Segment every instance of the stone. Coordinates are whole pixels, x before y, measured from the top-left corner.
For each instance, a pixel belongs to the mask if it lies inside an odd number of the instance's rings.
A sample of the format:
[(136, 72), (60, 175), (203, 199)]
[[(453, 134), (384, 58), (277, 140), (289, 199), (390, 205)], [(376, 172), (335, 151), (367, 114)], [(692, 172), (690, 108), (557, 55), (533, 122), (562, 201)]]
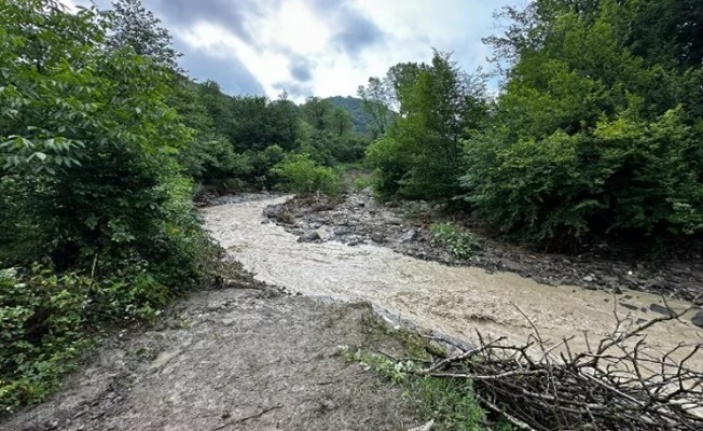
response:
[(375, 233), (370, 235), (371, 240), (377, 243), (385, 243), (386, 241), (386, 239), (384, 235), (377, 233)]
[(342, 236), (347, 235), (350, 233), (350, 229), (348, 229), (344, 227), (338, 227), (334, 228), (333, 232), (335, 236)]
[(311, 231), (306, 231), (298, 240), (298, 242), (311, 242), (321, 239), (317, 230), (309, 230)]
[(316, 233), (317, 233), (319, 239), (323, 241), (329, 241), (332, 237), (334, 234), (329, 229), (324, 226), (323, 226), (316, 229)]
[(406, 231), (400, 238), (400, 242), (405, 243), (413, 241), (416, 237), (417, 235), (417, 231), (413, 229)]
[(651, 304), (649, 308), (653, 312), (661, 314), (667, 317), (670, 317), (674, 315), (673, 311), (664, 306), (657, 304)]
[(703, 311), (699, 311), (692, 319), (692, 323), (698, 327), (701, 328), (703, 328)]
[(275, 218), (278, 216), (279, 212), (278, 208), (276, 206), (270, 205), (265, 208), (263, 212), (264, 216), (268, 218)]
[(358, 236), (354, 235), (356, 236), (351, 236), (346, 240), (345, 244), (349, 246), (356, 246), (364, 243), (364, 239), (362, 237)]
[(595, 277), (591, 275), (589, 275), (585, 277), (582, 279), (586, 282), (591, 283), (595, 281)]

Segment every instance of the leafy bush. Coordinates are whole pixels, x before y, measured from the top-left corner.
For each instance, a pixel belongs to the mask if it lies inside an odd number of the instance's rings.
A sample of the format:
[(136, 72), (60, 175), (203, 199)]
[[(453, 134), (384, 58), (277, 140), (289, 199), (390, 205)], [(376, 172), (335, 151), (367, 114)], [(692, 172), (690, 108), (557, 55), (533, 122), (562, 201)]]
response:
[(262, 188), (270, 188), (275, 186), (276, 180), (274, 176), (271, 172), (272, 168), (283, 161), (286, 156), (285, 150), (277, 145), (272, 145), (259, 152), (251, 151), (245, 153), (249, 158), (252, 167), (250, 176), (256, 185)]
[(45, 0), (26, 0), (19, 2), (0, 2), (0, 159), (0, 267), (26, 268), (41, 260), (49, 270), (38, 269), (0, 277), (0, 320), (2, 327), (0, 357), (0, 406), (5, 409), (40, 400), (57, 382), (60, 375), (71, 367), (92, 325), (150, 317), (172, 297), (201, 282), (214, 251), (201, 226), (192, 204), (193, 183), (180, 173), (184, 170), (177, 162), (178, 151), (187, 149), (193, 136), (167, 104), (173, 88), (173, 73), (129, 49), (105, 50), (105, 30), (111, 26), (109, 19), (91, 9), (69, 14), (56, 3)]
[(441, 245), (453, 256), (458, 259), (467, 259), (471, 257), (475, 251), (479, 248), (478, 243), (473, 235), (469, 232), (461, 229), (449, 223), (432, 224), (431, 231), (433, 235), (432, 242), (435, 245)]
[(693, 130), (681, 121), (680, 110), (669, 111), (652, 123), (623, 116), (613, 121), (600, 121), (591, 135), (583, 133), (572, 135), (559, 131), (541, 140), (521, 140), (507, 147), (490, 134), (467, 144), (468, 173), (462, 181), (470, 192), (468, 199), (480, 214), (506, 232), (514, 232), (524, 238), (542, 242), (554, 239), (574, 241), (589, 233), (635, 232), (646, 235), (689, 234), (703, 230), (703, 187), (700, 182), (703, 163)]
[(367, 150), (366, 155), (367, 163), (375, 169), (374, 174), (374, 188), (376, 193), (383, 198), (388, 198), (398, 194), (401, 186), (401, 180), (412, 165), (412, 158), (397, 140), (389, 136), (384, 136), (371, 144)]
[(249, 176), (253, 168), (249, 156), (235, 153), (231, 144), (221, 137), (212, 137), (202, 136), (193, 139), (187, 147), (179, 152), (179, 162), (186, 174), (197, 182), (212, 185), (217, 185), (231, 178), (241, 178)]
[(51, 270), (35, 266), (30, 270), (8, 269), (0, 271), (0, 321), (3, 329), (0, 333), (0, 383), (0, 411), (9, 412), (25, 404), (41, 401), (57, 387), (63, 374), (74, 367), (83, 350), (92, 343), (91, 336), (87, 335), (108, 324), (130, 322), (154, 317), (165, 304), (169, 296), (168, 288), (158, 283), (144, 268), (133, 267), (126, 271), (115, 273), (109, 278), (99, 280), (72, 272), (58, 275)]
[(0, 320), (3, 329), (0, 333), (0, 381), (0, 409), (5, 412), (10, 411), (21, 405), (42, 400), (58, 383), (59, 377), (69, 369), (85, 340), (81, 331), (85, 317), (80, 310), (87, 300), (91, 283), (86, 278), (71, 274), (60, 277), (42, 272), (20, 281), (14, 270), (2, 270), (0, 274)]
[(341, 189), (341, 180), (339, 174), (329, 167), (318, 166), (309, 156), (302, 154), (294, 154), (287, 157), (284, 161), (277, 165), (272, 169), (272, 173), (279, 177), (280, 181), (277, 187), (281, 190), (297, 193), (313, 193), (320, 192), (329, 195), (335, 195), (340, 193)]

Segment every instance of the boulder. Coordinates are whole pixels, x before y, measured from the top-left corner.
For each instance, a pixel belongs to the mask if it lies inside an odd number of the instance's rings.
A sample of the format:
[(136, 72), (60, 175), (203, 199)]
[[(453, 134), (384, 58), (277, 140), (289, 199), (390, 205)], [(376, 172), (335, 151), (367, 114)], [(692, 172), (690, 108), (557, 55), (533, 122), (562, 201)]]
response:
[(319, 231), (315, 230), (311, 230), (303, 233), (303, 234), (298, 240), (298, 242), (313, 242), (320, 239)]
[(275, 218), (278, 216), (279, 212), (278, 206), (270, 205), (264, 209), (263, 213), (265, 217), (270, 218)]
[(413, 229), (406, 231), (400, 238), (400, 242), (405, 243), (413, 241), (416, 237), (418, 232), (414, 229)]
[(703, 311), (699, 311), (692, 319), (692, 323), (698, 327), (701, 328), (703, 328)]
[(385, 243), (386, 241), (386, 239), (384, 235), (379, 233), (374, 233), (370, 235), (371, 240), (372, 240), (377, 243)]
[(322, 226), (315, 230), (317, 234), (319, 239), (323, 241), (328, 241), (333, 237), (334, 233), (331, 231), (325, 226)]
[(649, 308), (653, 312), (661, 314), (667, 317), (670, 317), (674, 315), (674, 312), (666, 307), (658, 304), (651, 304)]

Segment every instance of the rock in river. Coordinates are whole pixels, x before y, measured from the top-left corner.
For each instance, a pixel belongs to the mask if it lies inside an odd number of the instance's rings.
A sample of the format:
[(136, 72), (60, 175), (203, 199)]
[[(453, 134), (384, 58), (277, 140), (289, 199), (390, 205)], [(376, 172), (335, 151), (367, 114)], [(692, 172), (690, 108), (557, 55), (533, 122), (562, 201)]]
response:
[(703, 328), (703, 311), (699, 311), (692, 319), (692, 323), (698, 327)]
[(417, 236), (417, 232), (415, 229), (411, 229), (404, 233), (400, 238), (400, 242), (405, 243), (413, 241), (416, 237)]
[(661, 314), (667, 317), (670, 317), (674, 315), (674, 312), (668, 308), (664, 306), (657, 304), (651, 304), (650, 306), (650, 310), (657, 313)]
[(298, 242), (312, 242), (320, 239), (319, 231), (315, 230), (309, 230), (311, 231), (306, 231), (298, 240)]

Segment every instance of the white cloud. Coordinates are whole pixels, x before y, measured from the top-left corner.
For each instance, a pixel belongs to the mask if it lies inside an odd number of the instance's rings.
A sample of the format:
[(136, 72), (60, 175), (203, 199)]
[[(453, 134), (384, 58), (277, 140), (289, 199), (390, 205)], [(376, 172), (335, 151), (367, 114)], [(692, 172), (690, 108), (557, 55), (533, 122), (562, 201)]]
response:
[[(302, 88), (318, 96), (354, 95), (358, 86), (366, 82), (368, 77), (384, 75), (388, 68), (399, 62), (429, 61), (433, 48), (454, 53), (454, 60), (468, 71), (485, 64), (485, 57), (491, 53), (479, 40), (494, 32), (492, 14), (495, 9), (520, 0), (405, 0), (401, 1), (355, 0), (221, 0), (179, 1), (143, 0), (144, 4), (162, 18), (184, 52), (200, 52), (219, 60), (230, 58), (237, 61), (231, 64), (243, 64), (261, 85), (267, 96), (275, 97), (283, 86)], [(86, 0), (61, 0), (65, 3), (82, 2)], [(208, 76), (196, 76), (202, 80)]]

